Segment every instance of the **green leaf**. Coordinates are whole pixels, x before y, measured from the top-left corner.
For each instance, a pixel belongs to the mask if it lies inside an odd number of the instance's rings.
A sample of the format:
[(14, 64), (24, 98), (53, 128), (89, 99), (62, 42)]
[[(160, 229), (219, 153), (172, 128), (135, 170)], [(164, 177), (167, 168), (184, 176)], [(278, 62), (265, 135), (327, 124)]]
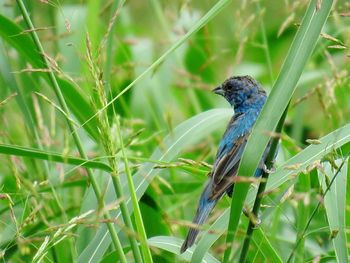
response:
[(2, 25), (0, 29), (0, 36), (14, 48), (31, 63), (36, 67), (41, 68), (43, 64), (40, 57), (36, 53), (36, 48), (32, 40), (27, 33), (25, 33), (23, 28), (21, 28), (10, 20), (0, 14), (0, 24)]
[(20, 156), (25, 157), (50, 161), (73, 165), (76, 165), (88, 168), (91, 168), (103, 170), (107, 172), (111, 172), (113, 170), (107, 164), (100, 162), (88, 160), (83, 159), (74, 157), (66, 156), (62, 154), (45, 151), (26, 147), (18, 146), (14, 145), (0, 144), (0, 153), (8, 155)]
[[(183, 241), (184, 240), (173, 237), (163, 236), (156, 236), (158, 237), (153, 237), (148, 240), (148, 244), (151, 246), (157, 247), (175, 254), (181, 257), (179, 258), (188, 261), (190, 261), (192, 255), (195, 248), (195, 246), (190, 248), (185, 252), (182, 254), (180, 254), (180, 249)], [(206, 253), (204, 257), (202, 262), (207, 263), (212, 263), (210, 262), (216, 263), (220, 262), (214, 257), (210, 254)]]
[(164, 219), (164, 212), (155, 202), (150, 195), (146, 194), (145, 194), (140, 202), (140, 206), (141, 212), (142, 217), (148, 238), (149, 237), (161, 235), (170, 235), (171, 232), (168, 225)]
[[(5, 17), (0, 14), (0, 36), (13, 47), (17, 50), (17, 52), (36, 68), (41, 69), (44, 67), (39, 54), (32, 40), (28, 34), (24, 32), (24, 30)], [(84, 123), (94, 112), (87, 101), (86, 97), (82, 95), (75, 85), (68, 81), (56, 76), (57, 81), (64, 96), (69, 108), (80, 123)], [(100, 137), (96, 128), (97, 124), (96, 120), (94, 120), (85, 126), (86, 131), (96, 140)], [(35, 74), (40, 76), (47, 81), (48, 81), (47, 73), (36, 72)]]
[[(104, 256), (100, 263), (113, 263), (118, 262), (119, 258), (117, 251), (114, 251), (109, 253)], [(130, 246), (128, 246), (123, 248), (124, 254), (126, 254), (131, 250)]]
[[(332, 0), (326, 0), (322, 1), (321, 7), (318, 11), (316, 7), (317, 0), (311, 1), (298, 31), (294, 39), (278, 77), (264, 107), (255, 124), (242, 157), (238, 171), (239, 176), (253, 176), (269, 140), (269, 136), (265, 134), (274, 131), (296, 88), (305, 65), (312, 53), (332, 6)], [(225, 252), (224, 262), (231, 260), (231, 252), (233, 241), (239, 222), (240, 217), (246, 196), (249, 188), (249, 184), (236, 184), (232, 199), (229, 228), (226, 243), (230, 244)]]
[[(338, 174), (337, 177), (327, 193), (324, 199), (324, 204), (331, 233), (330, 235), (332, 239), (333, 246), (336, 254), (337, 262), (348, 262), (348, 254), (346, 232), (345, 234), (346, 227), (345, 223), (346, 205), (346, 189), (347, 181), (348, 159)], [(323, 164), (325, 174), (318, 172), (318, 176), (320, 184), (323, 190), (326, 191), (327, 187), (327, 182), (326, 177), (328, 177), (328, 181), (332, 180), (336, 173), (335, 169), (327, 162)], [(337, 160), (335, 164), (340, 165), (342, 162), (342, 160)]]
[(264, 256), (267, 261), (270, 261), (276, 263), (281, 263), (283, 262), (281, 258), (278, 254), (274, 247), (272, 245), (268, 238), (265, 234), (263, 229), (262, 228), (258, 228), (254, 233), (253, 238), (253, 240), (259, 250)]

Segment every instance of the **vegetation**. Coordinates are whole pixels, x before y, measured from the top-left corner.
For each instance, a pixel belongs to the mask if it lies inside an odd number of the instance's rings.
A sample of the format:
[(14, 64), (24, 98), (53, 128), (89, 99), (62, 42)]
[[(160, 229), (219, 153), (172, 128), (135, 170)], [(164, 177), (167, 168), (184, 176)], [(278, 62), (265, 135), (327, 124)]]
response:
[[(46, 1), (0, 0), (0, 115), (1, 119), (0, 148), (0, 257), (3, 262), (311, 262), (348, 262), (350, 245), (350, 187), (348, 163), (350, 148), (350, 81), (349, 77), (350, 5), (345, 1), (318, 0), (284, 1), (211, 1), (162, 1), (52, 0)], [(269, 94), (268, 100), (254, 128), (244, 153), (239, 170), (239, 178), (232, 199), (224, 197), (212, 213), (196, 244), (181, 255), (179, 250), (196, 209), (197, 201), (205, 183), (221, 136), (232, 112), (225, 100), (209, 92), (231, 75), (250, 75), (258, 80)], [(277, 160), (266, 164), (273, 171), (261, 180), (246, 180), (244, 176), (252, 176), (270, 138), (279, 143)], [(250, 211), (249, 217), (241, 216), (243, 207)], [(262, 223), (254, 228), (257, 215)]]

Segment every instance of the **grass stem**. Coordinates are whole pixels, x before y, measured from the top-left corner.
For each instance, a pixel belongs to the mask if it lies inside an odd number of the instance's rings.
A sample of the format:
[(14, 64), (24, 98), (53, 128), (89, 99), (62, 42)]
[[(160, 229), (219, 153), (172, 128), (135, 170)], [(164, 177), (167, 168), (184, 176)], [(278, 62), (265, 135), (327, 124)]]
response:
[(142, 253), (143, 254), (144, 262), (148, 263), (152, 263), (153, 262), (151, 254), (149, 247), (147, 243), (147, 237), (141, 214), (140, 208), (138, 202), (135, 189), (134, 184), (129, 165), (128, 158), (125, 151), (123, 140), (120, 128), (120, 123), (118, 117), (117, 120), (117, 131), (119, 138), (121, 151), (124, 162), (125, 170), (127, 178), (129, 190), (133, 207), (133, 208), (135, 219), (137, 230), (140, 240)]
[(260, 28), (262, 36), (263, 46), (264, 51), (266, 59), (267, 67), (268, 68), (271, 85), (272, 85), (275, 78), (274, 79), (273, 72), (271, 58), (267, 36), (265, 28), (264, 20), (262, 15), (261, 12), (260, 2), (258, 0), (256, 3), (257, 10), (260, 15)]

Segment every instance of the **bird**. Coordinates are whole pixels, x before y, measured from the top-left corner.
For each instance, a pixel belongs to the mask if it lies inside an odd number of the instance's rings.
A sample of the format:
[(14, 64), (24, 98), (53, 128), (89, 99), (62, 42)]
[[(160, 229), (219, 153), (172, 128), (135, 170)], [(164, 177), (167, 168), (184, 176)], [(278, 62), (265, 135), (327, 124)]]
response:
[[(181, 247), (180, 252), (183, 253), (194, 244), (196, 238), (199, 233), (199, 226), (203, 224), (221, 197), (226, 194), (232, 198), (234, 176), (236, 176), (240, 161), (245, 147), (253, 126), (266, 101), (267, 97), (266, 93), (258, 82), (250, 76), (233, 76), (224, 81), (221, 85), (212, 90), (215, 94), (223, 96), (229, 103), (234, 110), (234, 114), (229, 122), (219, 145), (213, 167), (209, 174), (209, 179), (200, 197), (197, 209), (196, 214), (193, 220), (194, 227), (190, 227), (186, 238)], [(264, 152), (264, 153), (254, 176), (260, 177), (265, 168), (265, 160), (269, 151), (270, 142)]]

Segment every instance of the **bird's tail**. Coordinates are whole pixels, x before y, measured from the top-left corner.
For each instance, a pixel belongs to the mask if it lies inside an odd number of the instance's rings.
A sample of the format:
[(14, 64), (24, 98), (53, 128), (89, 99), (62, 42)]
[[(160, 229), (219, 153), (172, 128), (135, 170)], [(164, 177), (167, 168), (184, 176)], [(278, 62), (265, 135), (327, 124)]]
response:
[[(193, 223), (199, 226), (202, 225), (207, 218), (217, 202), (217, 200), (205, 200), (201, 199), (205, 196), (202, 195), (201, 198), (196, 214), (196, 215), (193, 220)], [(199, 232), (199, 231), (198, 227), (194, 228), (191, 227), (188, 232), (187, 236), (180, 250), (181, 253), (184, 253), (187, 249), (193, 245), (197, 236)]]

